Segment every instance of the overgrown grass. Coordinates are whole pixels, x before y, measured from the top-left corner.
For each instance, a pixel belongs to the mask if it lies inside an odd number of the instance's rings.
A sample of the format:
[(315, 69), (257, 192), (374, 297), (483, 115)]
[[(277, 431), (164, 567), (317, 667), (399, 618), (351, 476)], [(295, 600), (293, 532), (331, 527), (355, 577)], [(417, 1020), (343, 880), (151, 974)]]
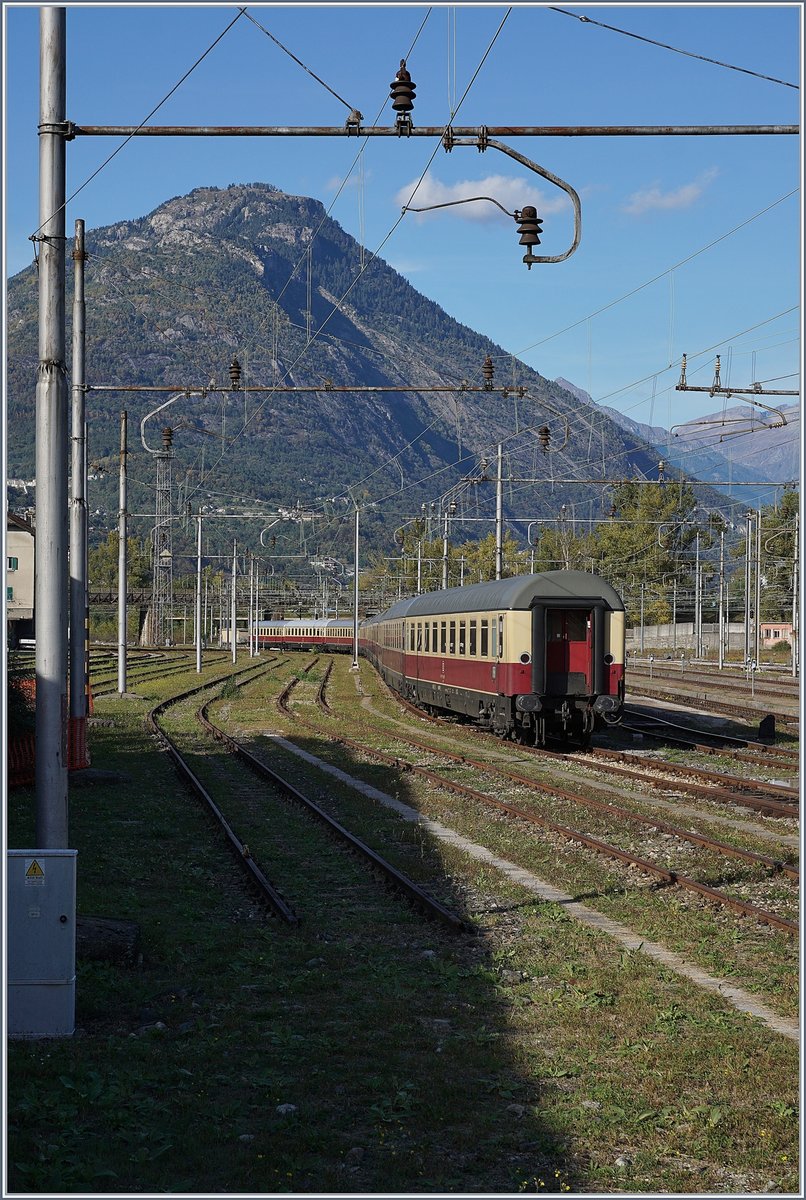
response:
[[(291, 805), (253, 782), (247, 795), (220, 749), (196, 756), (221, 798), (265, 868), (303, 917), (295, 931), (261, 915), (203, 810), (179, 787), (169, 762), (142, 730), (143, 702), (114, 699), (99, 702), (98, 713), (116, 724), (92, 729), (93, 765), (121, 773), (119, 781), (75, 790), (71, 802), (71, 844), (79, 850), (79, 913), (136, 920), (142, 928), (143, 963), (133, 969), (79, 961), (75, 1038), (10, 1046), (8, 1154), (10, 1189), (25, 1192), (338, 1192), (343, 1194), (592, 1191), (678, 1192), (797, 1191), (797, 1047), (699, 988), (577, 923), (456, 848), (441, 845), (318, 774), (307, 782), (381, 840), (378, 848), (421, 877), (476, 924), (478, 937), (458, 937), (424, 921)], [(267, 684), (254, 683), (228, 701), (232, 722), (245, 724), (262, 712), (264, 724), (282, 728)], [(20, 790), (9, 797), (10, 845), (32, 844), (33, 796)], [(417, 792), (406, 773), (374, 768), (379, 785), (416, 805)], [(296, 666), (276, 670), (276, 694)], [(334, 687), (354, 686), (335, 671)], [(170, 689), (154, 682), (155, 697)]]

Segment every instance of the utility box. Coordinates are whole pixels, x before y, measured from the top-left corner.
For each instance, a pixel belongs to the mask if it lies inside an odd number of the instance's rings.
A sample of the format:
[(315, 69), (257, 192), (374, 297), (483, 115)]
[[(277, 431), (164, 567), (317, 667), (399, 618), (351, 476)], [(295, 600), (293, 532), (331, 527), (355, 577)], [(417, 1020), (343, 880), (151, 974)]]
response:
[(76, 851), (64, 849), (7, 850), (7, 977), (8, 985), (7, 1030), (9, 1037), (29, 1038), (71, 1036), (75, 1031)]

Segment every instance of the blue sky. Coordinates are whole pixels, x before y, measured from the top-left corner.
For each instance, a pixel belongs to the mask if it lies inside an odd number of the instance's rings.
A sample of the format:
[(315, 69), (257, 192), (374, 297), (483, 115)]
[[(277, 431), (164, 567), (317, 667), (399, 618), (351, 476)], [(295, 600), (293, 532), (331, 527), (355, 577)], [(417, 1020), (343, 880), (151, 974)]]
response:
[[(564, 377), (635, 419), (667, 426), (719, 407), (708, 395), (674, 393), (682, 351), (690, 355), (689, 383), (709, 384), (717, 351), (729, 383), (776, 379), (769, 387), (796, 387), (800, 360), (801, 156), (796, 136), (512, 139), (511, 145), (572, 185), (582, 198), (582, 242), (569, 261), (525, 269), (513, 220), (486, 203), (469, 204), (424, 217), (408, 214), (381, 249), (381, 255), (450, 314), (497, 341), (549, 378)], [(666, 50), (537, 5), (515, 5), (453, 122), (458, 125), (715, 125), (800, 123), (800, 91)], [(206, 139), (133, 139), (68, 206), (67, 231), (80, 216), (90, 228), (140, 216), (197, 186), (259, 181), (330, 204), (360, 149), (356, 139)], [(68, 5), (68, 118), (79, 124), (139, 124), (237, 14), (235, 5)], [(243, 16), (153, 119), (154, 124), (342, 125), (348, 110)], [(372, 124), (387, 98), (389, 84), (428, 12), (427, 5), (250, 6), (249, 12)], [(697, 54), (796, 84), (800, 82), (801, 4), (579, 5), (567, 10)], [(5, 233), (8, 272), (14, 274), (32, 261), (30, 235), (37, 223), (38, 6), (5, 5)], [(446, 124), (506, 13), (505, 5), (434, 6), (408, 60), (417, 91), (413, 120), (418, 126)], [(545, 222), (541, 253), (559, 254), (570, 244), (573, 219), (562, 192), (498, 152), (439, 148), (413, 204), (487, 193), (510, 209), (535, 202)], [(433, 140), (371, 139), (331, 215), (373, 251), (387, 237), (434, 150)], [(68, 195), (79, 187), (119, 143), (111, 138), (79, 138), (68, 145)], [(724, 235), (769, 207), (737, 233)], [(378, 124), (392, 123), (388, 104)]]

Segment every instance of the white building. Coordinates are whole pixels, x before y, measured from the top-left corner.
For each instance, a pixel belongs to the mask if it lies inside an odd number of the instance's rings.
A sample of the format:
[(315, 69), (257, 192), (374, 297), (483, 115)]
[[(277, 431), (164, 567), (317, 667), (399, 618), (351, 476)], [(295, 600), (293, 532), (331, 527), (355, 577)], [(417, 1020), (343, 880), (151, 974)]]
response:
[(7, 516), (6, 551), (6, 614), (10, 647), (18, 645), (20, 638), (32, 638), (34, 634), (33, 624), (34, 612), (34, 531), (30, 521), (9, 512)]

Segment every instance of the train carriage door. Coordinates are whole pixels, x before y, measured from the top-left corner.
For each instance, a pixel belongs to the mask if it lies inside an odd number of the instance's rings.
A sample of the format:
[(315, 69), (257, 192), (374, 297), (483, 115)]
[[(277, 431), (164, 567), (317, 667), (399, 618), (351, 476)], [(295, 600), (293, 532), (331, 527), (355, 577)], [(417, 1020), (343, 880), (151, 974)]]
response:
[(593, 631), (593, 612), (587, 609), (557, 609), (547, 608), (545, 616), (546, 656), (546, 693), (550, 695), (590, 695), (593, 688), (593, 680), (591, 674)]
[(491, 676), (493, 681), (500, 685), (500, 665), (504, 655), (504, 614), (499, 614), (490, 618), (491, 656), (493, 662)]

